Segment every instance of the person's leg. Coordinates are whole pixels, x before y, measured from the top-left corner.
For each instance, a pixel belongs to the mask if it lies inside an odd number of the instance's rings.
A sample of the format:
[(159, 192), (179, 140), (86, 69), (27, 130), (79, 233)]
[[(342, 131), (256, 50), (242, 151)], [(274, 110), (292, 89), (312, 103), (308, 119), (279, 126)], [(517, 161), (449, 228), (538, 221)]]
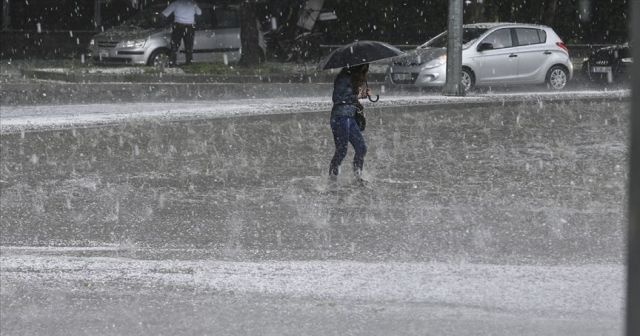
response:
[(182, 25), (175, 23), (173, 27), (171, 35), (170, 52), (170, 61), (171, 65), (177, 65), (177, 53), (179, 49), (181, 42), (182, 37), (184, 33), (182, 27)]
[(186, 59), (186, 63), (187, 65), (191, 64), (192, 59), (193, 47), (194, 43), (195, 29), (193, 25), (192, 25), (185, 26), (184, 42), (185, 46)]
[(354, 119), (353, 119), (349, 126), (349, 141), (353, 146), (355, 151), (353, 165), (353, 169), (354, 173), (357, 178), (361, 178), (364, 162), (364, 158), (367, 151), (367, 147), (363, 135)]
[(349, 118), (341, 117), (336, 118), (331, 118), (331, 127), (334, 140), (335, 147), (335, 151), (332, 159), (330, 165), (329, 173), (330, 177), (334, 177), (338, 175), (339, 171), (339, 167), (342, 162), (346, 156), (348, 147), (349, 137)]

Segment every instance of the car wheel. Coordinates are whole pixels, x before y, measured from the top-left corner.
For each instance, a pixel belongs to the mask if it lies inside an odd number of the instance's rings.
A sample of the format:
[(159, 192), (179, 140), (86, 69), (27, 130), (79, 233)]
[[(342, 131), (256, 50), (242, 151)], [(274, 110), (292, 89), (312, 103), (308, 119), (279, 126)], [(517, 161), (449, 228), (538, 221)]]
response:
[(160, 50), (155, 50), (150, 56), (147, 63), (149, 66), (160, 67), (168, 67), (169, 65), (170, 60), (169, 55), (167, 50), (159, 49)]
[(471, 70), (467, 68), (463, 68), (461, 72), (461, 85), (463, 86), (464, 92), (468, 92), (474, 89), (475, 82), (475, 78), (473, 73)]
[(568, 81), (568, 74), (566, 69), (562, 66), (556, 65), (551, 68), (548, 72), (546, 78), (546, 83), (548, 88), (555, 90), (562, 90), (566, 85)]

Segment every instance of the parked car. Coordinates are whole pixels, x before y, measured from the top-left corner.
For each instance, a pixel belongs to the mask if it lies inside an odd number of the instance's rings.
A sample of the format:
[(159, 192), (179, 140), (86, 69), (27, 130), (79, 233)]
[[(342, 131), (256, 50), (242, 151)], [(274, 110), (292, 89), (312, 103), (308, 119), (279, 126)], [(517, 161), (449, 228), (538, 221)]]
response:
[[(152, 6), (141, 11), (121, 24), (95, 36), (91, 39), (89, 47), (90, 56), (97, 64), (112, 64), (167, 65), (169, 61), (171, 22), (161, 14), (167, 4)], [(214, 62), (218, 61), (233, 62), (239, 60), (241, 47), (239, 14), (237, 6), (215, 6), (210, 3), (199, 3), (199, 7), (203, 10), (201, 15), (196, 16), (196, 29), (194, 38), (193, 57), (193, 62)], [(184, 42), (178, 53), (178, 62), (184, 62)]]
[[(568, 49), (552, 28), (540, 25), (507, 23), (480, 23), (463, 25), (462, 83), (466, 92), (477, 86), (493, 86), (531, 84), (547, 84), (550, 89), (559, 90), (564, 88), (573, 75), (573, 69)], [(447, 39), (447, 32), (445, 31), (406, 55), (394, 60), (387, 70), (387, 80), (392, 85), (405, 85), (421, 87), (441, 87), (446, 83)]]
[(600, 48), (592, 52), (589, 57), (583, 60), (582, 71), (585, 76), (591, 80), (598, 81), (605, 81), (609, 83), (628, 81), (631, 77), (631, 68), (633, 63), (631, 47), (628, 43), (620, 45), (614, 45)]

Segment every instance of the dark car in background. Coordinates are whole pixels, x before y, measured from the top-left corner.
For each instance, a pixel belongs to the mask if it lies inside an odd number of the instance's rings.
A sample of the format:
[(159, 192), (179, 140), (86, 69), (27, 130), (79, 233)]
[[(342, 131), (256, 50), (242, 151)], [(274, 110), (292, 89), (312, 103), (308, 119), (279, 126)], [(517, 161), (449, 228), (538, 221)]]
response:
[(619, 82), (624, 82), (630, 80), (631, 76), (631, 68), (633, 63), (631, 47), (628, 43), (620, 45), (614, 45), (600, 48), (592, 52), (591, 55), (583, 60), (582, 71), (586, 77), (593, 81), (598, 81), (610, 83)]

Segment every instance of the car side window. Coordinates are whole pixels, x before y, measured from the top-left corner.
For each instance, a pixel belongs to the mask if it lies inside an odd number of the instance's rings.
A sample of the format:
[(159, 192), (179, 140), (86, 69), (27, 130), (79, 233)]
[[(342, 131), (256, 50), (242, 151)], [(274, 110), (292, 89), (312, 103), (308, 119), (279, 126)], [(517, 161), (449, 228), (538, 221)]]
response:
[(215, 24), (215, 20), (213, 12), (211, 8), (202, 8), (202, 14), (200, 15), (196, 15), (195, 20), (196, 18), (196, 29), (210, 29), (214, 28)]
[(240, 27), (240, 23), (238, 15), (238, 11), (232, 8), (217, 7), (214, 11), (214, 21), (215, 23), (214, 28), (236, 28)]
[(493, 49), (498, 49), (505, 48), (513, 46), (510, 29), (506, 28), (507, 29), (500, 29), (493, 32), (488, 35), (481, 43), (490, 43), (493, 45)]
[(519, 46), (535, 44), (544, 43), (546, 40), (546, 34), (543, 30), (532, 28), (516, 28), (515, 30)]

